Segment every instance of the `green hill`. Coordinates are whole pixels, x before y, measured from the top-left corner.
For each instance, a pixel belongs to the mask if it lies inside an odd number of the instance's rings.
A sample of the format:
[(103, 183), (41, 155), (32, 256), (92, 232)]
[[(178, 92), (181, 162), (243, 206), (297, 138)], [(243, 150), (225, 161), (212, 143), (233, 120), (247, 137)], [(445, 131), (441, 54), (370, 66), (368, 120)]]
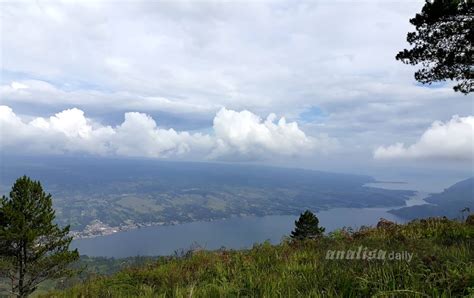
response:
[(474, 211), (474, 177), (471, 177), (455, 184), (444, 190), (443, 192), (431, 195), (424, 200), (430, 204), (407, 207), (391, 210), (389, 212), (396, 215), (410, 220), (411, 219), (428, 217), (445, 216), (449, 218), (459, 218), (463, 216), (461, 210), (468, 208)]
[(299, 242), (283, 241), (280, 245), (259, 244), (248, 250), (193, 251), (174, 257), (162, 257), (145, 265), (125, 269), (111, 276), (98, 276), (62, 291), (50, 292), (42, 297), (271, 297), (315, 297), (326, 296), (363, 297), (376, 296), (407, 297), (474, 296), (474, 225), (441, 218), (433, 218), (426, 220), (416, 220), (404, 225), (396, 225), (392, 223), (379, 224), (379, 228), (362, 228), (356, 231), (343, 229), (318, 239)]

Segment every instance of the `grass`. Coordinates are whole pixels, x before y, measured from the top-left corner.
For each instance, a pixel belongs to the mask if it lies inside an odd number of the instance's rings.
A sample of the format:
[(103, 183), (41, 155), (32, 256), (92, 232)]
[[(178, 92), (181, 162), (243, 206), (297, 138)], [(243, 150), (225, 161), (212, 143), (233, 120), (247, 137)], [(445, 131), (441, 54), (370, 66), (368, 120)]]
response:
[(146, 213), (151, 211), (155, 212), (159, 212), (164, 210), (163, 206), (157, 204), (154, 199), (148, 198), (143, 198), (131, 196), (129, 197), (124, 197), (117, 201), (117, 204), (124, 207), (140, 213)]
[[(147, 265), (123, 270), (112, 276), (99, 276), (65, 290), (49, 292), (41, 297), (253, 297), (325, 297), (329, 296), (350, 297), (474, 297), (474, 225), (438, 218), (426, 220), (417, 220), (404, 225), (397, 225), (384, 228), (362, 228), (356, 231), (342, 229), (319, 239), (300, 242), (283, 241), (280, 245), (259, 244), (248, 250), (195, 251), (176, 257), (163, 257)], [(326, 259), (327, 250), (356, 250), (360, 247), (379, 250), (414, 253), (411, 260), (340, 260)]]

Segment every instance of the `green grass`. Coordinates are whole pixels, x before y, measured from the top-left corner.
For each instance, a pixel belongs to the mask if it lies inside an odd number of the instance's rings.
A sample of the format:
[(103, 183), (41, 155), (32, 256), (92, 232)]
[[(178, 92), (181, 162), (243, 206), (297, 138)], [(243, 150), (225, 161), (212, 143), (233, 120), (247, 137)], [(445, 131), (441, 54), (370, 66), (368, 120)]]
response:
[[(294, 243), (285, 241), (278, 245), (264, 243), (247, 250), (198, 251), (179, 257), (165, 257), (144, 266), (125, 269), (111, 276), (100, 276), (62, 291), (53, 291), (42, 297), (132, 297), (136, 296), (149, 297), (325, 297), (329, 296), (352, 297), (474, 297), (474, 226), (444, 219), (429, 219), (382, 229), (372, 228), (363, 228), (357, 231), (340, 230), (320, 239)], [(405, 251), (415, 254), (410, 262), (390, 260), (330, 260), (325, 258), (328, 250), (357, 250), (359, 246), (375, 249), (400, 252)]]
[(139, 213), (159, 212), (163, 211), (164, 207), (158, 204), (156, 204), (156, 201), (150, 198), (143, 198), (131, 196), (127, 196), (117, 201), (117, 204), (124, 207), (132, 210)]

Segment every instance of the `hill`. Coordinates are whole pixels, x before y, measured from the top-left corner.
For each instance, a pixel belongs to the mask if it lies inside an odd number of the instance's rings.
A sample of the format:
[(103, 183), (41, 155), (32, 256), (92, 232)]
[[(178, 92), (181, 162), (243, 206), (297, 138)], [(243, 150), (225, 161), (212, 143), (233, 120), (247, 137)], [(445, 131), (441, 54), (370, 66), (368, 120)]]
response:
[(42, 182), (45, 189), (52, 193), (58, 222), (62, 225), (70, 224), (73, 230), (85, 236), (99, 234), (103, 231), (109, 231), (133, 228), (152, 223), (165, 224), (211, 220), (249, 215), (295, 215), (306, 209), (317, 210), (340, 207), (381, 207), (402, 206), (412, 191), (388, 190), (363, 186), (375, 180), (368, 176), (332, 173), (299, 169), (278, 168), (253, 165), (233, 165), (218, 163), (172, 162), (152, 160), (126, 159), (47, 157), (40, 158), (34, 157), (10, 157), (5, 159), (0, 173), (0, 191), (6, 193), (15, 179), (25, 174)]
[(49, 292), (41, 297), (242, 297), (316, 297), (323, 296), (352, 297), (386, 296), (397, 297), (457, 297), (474, 295), (474, 225), (441, 218), (434, 218), (426, 220), (416, 220), (404, 225), (386, 224), (376, 228), (362, 228), (358, 231), (340, 230), (319, 239), (296, 242), (285, 241), (275, 247), (267, 243), (259, 244), (248, 250), (193, 251), (174, 257), (163, 257), (146, 265), (123, 270), (111, 276), (96, 277), (62, 291)]
[(431, 195), (424, 200), (431, 204), (414, 206), (391, 210), (389, 212), (398, 216), (408, 219), (423, 218), (437, 216), (445, 216), (451, 218), (459, 218), (463, 216), (461, 210), (467, 207), (472, 211), (474, 208), (474, 176), (465, 180), (459, 182), (451, 186), (440, 193)]

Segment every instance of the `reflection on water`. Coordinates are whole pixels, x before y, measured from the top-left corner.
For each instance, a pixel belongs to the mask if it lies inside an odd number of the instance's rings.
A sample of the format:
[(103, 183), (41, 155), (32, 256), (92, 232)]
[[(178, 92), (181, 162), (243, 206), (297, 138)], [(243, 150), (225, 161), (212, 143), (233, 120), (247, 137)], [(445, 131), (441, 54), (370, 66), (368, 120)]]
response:
[(429, 203), (424, 200), (426, 198), (429, 196), (429, 193), (425, 192), (417, 192), (412, 196), (411, 196), (409, 200), (406, 201), (406, 206), (409, 207), (413, 206), (429, 204)]
[(393, 181), (395, 182), (373, 182), (364, 184), (364, 186), (370, 187), (387, 189), (394, 190), (410, 190), (414, 188), (410, 188), (410, 186), (411, 185), (406, 182), (399, 182)]

